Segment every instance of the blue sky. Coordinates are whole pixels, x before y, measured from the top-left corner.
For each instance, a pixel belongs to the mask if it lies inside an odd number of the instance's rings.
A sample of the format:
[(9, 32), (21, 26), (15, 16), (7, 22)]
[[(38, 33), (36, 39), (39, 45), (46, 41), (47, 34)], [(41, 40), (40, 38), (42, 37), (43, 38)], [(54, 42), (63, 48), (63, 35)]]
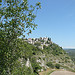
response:
[(37, 2), (41, 2), (42, 7), (41, 10), (40, 9), (37, 13), (36, 21), (35, 19), (36, 24), (38, 24), (38, 26), (36, 30), (31, 32), (33, 33), (28, 36), (26, 37), (28, 38), (32, 37), (30, 38), (42, 37), (46, 37), (46, 36), (51, 38), (54, 43), (58, 44), (58, 45), (63, 47), (64, 48), (75, 48), (75, 0), (29, 0), (30, 5), (31, 4), (35, 4)]

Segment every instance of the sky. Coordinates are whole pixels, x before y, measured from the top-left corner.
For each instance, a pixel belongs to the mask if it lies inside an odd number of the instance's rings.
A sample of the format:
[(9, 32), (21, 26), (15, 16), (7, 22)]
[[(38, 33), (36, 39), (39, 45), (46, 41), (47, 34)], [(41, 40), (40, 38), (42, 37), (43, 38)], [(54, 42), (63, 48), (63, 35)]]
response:
[(75, 0), (28, 0), (29, 4), (32, 4), (33, 5), (38, 2), (42, 2), (41, 3), (42, 8), (41, 9), (37, 11), (37, 15), (35, 16), (37, 16), (35, 20), (35, 23), (38, 24), (37, 29), (31, 32), (33, 33), (28, 36), (26, 34), (26, 38), (33, 38), (46, 37), (50, 37), (52, 39), (52, 43), (53, 42), (64, 48), (75, 48)]
[(45, 37), (49, 37), (51, 38), (53, 42), (57, 44), (63, 48), (75, 48), (75, 0), (28, 0), (29, 2), (29, 4), (35, 4), (37, 2), (41, 2), (41, 6), (43, 7), (39, 10), (38, 9), (36, 20), (35, 18), (35, 23), (39, 25), (38, 26), (36, 30), (34, 31), (31, 32), (33, 33), (28, 36), (25, 37), (30, 38), (34, 38)]

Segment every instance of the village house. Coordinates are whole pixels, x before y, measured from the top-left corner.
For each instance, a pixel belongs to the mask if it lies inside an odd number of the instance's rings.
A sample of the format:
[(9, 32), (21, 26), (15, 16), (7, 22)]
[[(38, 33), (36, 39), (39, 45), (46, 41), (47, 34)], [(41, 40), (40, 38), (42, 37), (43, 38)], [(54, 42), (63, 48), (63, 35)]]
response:
[(45, 43), (46, 42), (48, 41), (48, 37), (44, 37), (43, 39)]
[(25, 40), (27, 42), (34, 45), (37, 41), (38, 42), (42, 44), (39, 46), (38, 47), (38, 48), (43, 49), (44, 44), (45, 46), (49, 46), (51, 44), (46, 42), (49, 41), (47, 42), (51, 42), (52, 41), (48, 40), (50, 38), (46, 37), (41, 37), (39, 38), (29, 38)]

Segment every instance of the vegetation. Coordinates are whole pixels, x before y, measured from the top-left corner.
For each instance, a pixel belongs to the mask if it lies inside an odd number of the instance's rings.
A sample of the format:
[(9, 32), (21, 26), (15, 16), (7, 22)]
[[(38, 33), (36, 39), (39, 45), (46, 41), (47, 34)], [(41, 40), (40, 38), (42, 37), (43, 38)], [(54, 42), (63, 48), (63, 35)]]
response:
[(0, 36), (1, 34), (0, 39), (0, 57), (1, 55), (0, 60), (0, 75), (11, 75), (9, 74), (13, 75), (14, 73), (14, 75), (18, 73), (18, 72), (23, 75), (25, 75), (24, 72), (26, 73), (26, 71), (28, 75), (30, 75), (30, 72), (26, 70), (30, 69), (29, 68), (25, 69), (27, 68), (20, 66), (19, 67), (14, 65), (16, 62), (18, 66), (18, 59), (24, 57), (25, 57), (25, 60), (28, 56), (29, 58), (33, 55), (31, 54), (36, 51), (31, 52), (33, 51), (30, 50), (31, 47), (27, 47), (30, 46), (31, 45), (26, 46), (28, 45), (25, 43), (23, 45), (23, 40), (18, 39), (19, 37), (23, 37), (25, 36), (24, 33), (28, 34), (28, 35), (32, 32), (32, 28), (33, 30), (35, 29), (37, 25), (34, 22), (34, 20), (36, 16), (34, 13), (35, 11), (36, 10), (40, 8), (41, 8), (40, 3), (41, 2), (36, 3), (36, 5), (35, 6), (31, 5), (29, 5), (27, 0), (0, 0)]
[(51, 38), (48, 38), (48, 41), (51, 41)]
[(48, 62), (47, 65), (48, 67), (53, 68), (54, 68), (54, 64), (53, 66), (52, 62)]
[(63, 49), (66, 51), (73, 61), (75, 64), (75, 49)]
[[(42, 44), (37, 42), (33, 45), (29, 44), (30, 43), (25, 42), (24, 37), (25, 35), (23, 34), (27, 34), (29, 35), (32, 31), (33, 29), (34, 31), (37, 26), (34, 22), (36, 15), (34, 14), (40, 7), (41, 9), (41, 5), (40, 2), (36, 3), (36, 5), (35, 6), (31, 5), (28, 4), (28, 0), (0, 0), (0, 75), (36, 75), (38, 74), (38, 70), (42, 69), (42, 68), (36, 60), (37, 60), (40, 55), (40, 59), (43, 59), (44, 59), (44, 62), (46, 57), (47, 59), (49, 59), (50, 52), (53, 56), (59, 56), (63, 54), (65, 54), (65, 53), (62, 48), (55, 44), (56, 43), (52, 43), (47, 47), (48, 46), (44, 46), (44, 50), (38, 49), (40, 48), (33, 46), (35, 45), (39, 46)], [(31, 63), (31, 67), (26, 67), (25, 63), (26, 64), (28, 57)], [(52, 63), (50, 62), (46, 64), (48, 65), (47, 66), (51, 67), (52, 68), (54, 67)], [(59, 69), (60, 67), (59, 63), (54, 66)], [(51, 41), (51, 38), (48, 38), (47, 44), (48, 43), (49, 45), (49, 42), (48, 41)], [(42, 55), (45, 55), (45, 57), (43, 58)], [(41, 40), (39, 41), (43, 42), (45, 41)], [(69, 59), (68, 57), (65, 59)], [(37, 40), (36, 38), (35, 40)]]
[[(22, 74), (22, 75), (25, 75), (27, 73), (30, 73), (26, 75), (31, 75), (31, 73), (28, 72), (31, 72), (31, 68), (30, 71), (28, 71), (29, 68), (26, 68), (24, 64), (22, 68), (22, 64), (20, 63), (19, 58), (21, 59), (22, 57), (25, 60), (21, 62), (26, 63), (28, 57), (31, 60), (32, 66), (35, 73), (39, 73), (37, 72), (38, 69), (41, 69), (41, 68), (38, 63), (35, 62), (34, 60), (32, 60), (32, 58), (31, 57), (34, 55), (34, 52), (36, 56), (38, 53), (41, 53), (41, 50), (40, 49), (39, 50), (32, 45), (27, 43), (27, 42), (23, 41), (23, 39), (17, 39), (17, 42), (14, 43), (17, 44), (17, 46), (16, 49), (15, 49), (15, 45), (13, 45), (13, 46), (15, 50), (12, 51), (13, 53), (12, 56), (10, 54), (8, 58), (9, 58), (9, 62), (8, 63), (5, 61), (5, 64), (8, 64), (9, 63), (9, 66), (8, 67), (9, 67), (9, 69), (12, 69), (12, 70), (10, 70), (10, 72), (11, 74), (18, 74), (19, 73), (21, 75)], [(2, 72), (3, 74), (5, 74), (5, 75), (9, 73), (6, 73), (7, 72), (7, 70), (5, 72)], [(2, 63), (1, 63), (2, 66)], [(33, 61), (34, 61), (34, 62)], [(4, 64), (4, 63), (3, 63)], [(3, 67), (2, 67), (3, 68)], [(5, 68), (4, 68), (5, 69)], [(2, 69), (1, 69), (2, 70)], [(24, 71), (23, 71), (24, 70)], [(22, 72), (22, 73), (21, 72)], [(20, 73), (21, 73), (21, 74)]]
[(62, 65), (60, 66), (69, 71), (75, 72), (75, 70), (72, 69), (67, 66), (64, 66)]
[(58, 69), (60, 69), (60, 64), (55, 64), (55, 67)]
[(45, 42), (48, 44), (50, 44), (50, 41)]
[(41, 43), (39, 42), (37, 42), (33, 45), (40, 46), (41, 46)]
[(44, 49), (47, 53), (52, 53), (55, 57), (56, 55), (59, 56), (61, 54), (65, 54), (65, 52), (62, 48), (57, 45), (58, 44), (53, 43), (54, 44), (50, 44), (48, 47), (44, 45), (43, 47)]

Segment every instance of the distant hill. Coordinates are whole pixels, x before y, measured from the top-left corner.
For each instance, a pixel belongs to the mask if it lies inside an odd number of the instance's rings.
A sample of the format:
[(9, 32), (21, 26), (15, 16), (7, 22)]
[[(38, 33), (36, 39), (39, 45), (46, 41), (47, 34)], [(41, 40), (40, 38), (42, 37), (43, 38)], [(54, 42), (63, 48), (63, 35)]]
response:
[(64, 49), (69, 55), (74, 62), (75, 62), (75, 49)]
[(71, 51), (69, 50), (75, 51), (75, 49), (71, 49), (67, 48), (65, 49), (64, 47), (64, 50), (68, 50)]

